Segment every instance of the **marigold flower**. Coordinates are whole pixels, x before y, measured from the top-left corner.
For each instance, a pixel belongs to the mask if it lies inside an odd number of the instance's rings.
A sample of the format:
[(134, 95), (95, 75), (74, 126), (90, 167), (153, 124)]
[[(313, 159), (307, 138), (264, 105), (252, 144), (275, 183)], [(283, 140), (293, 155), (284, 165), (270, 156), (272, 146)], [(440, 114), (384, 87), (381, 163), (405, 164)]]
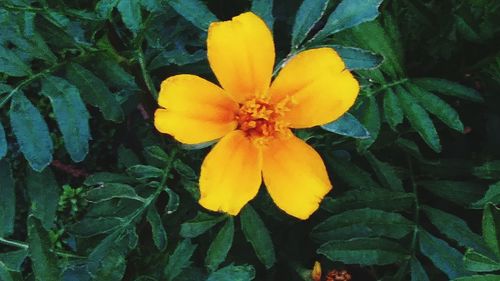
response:
[(250, 12), (235, 17), (229, 21), (211, 23), (208, 32), (207, 46), (209, 63), (221, 87), (197, 76), (184, 74), (171, 77), (162, 82), (158, 101), (161, 108), (155, 112), (155, 126), (160, 132), (169, 134), (182, 143), (195, 144), (221, 139), (207, 155), (202, 165), (199, 184), (201, 196), (199, 202), (206, 209), (237, 215), (244, 205), (256, 196), (263, 179), (269, 193), (277, 206), (289, 214), (301, 219), (307, 219), (318, 207), (321, 200), (332, 188), (324, 163), (318, 153), (306, 143), (292, 134), (291, 128), (307, 128), (331, 122), (345, 113), (353, 104), (359, 92), (359, 86), (336, 52), (330, 48), (320, 48), (304, 51), (291, 58), (271, 84), (275, 55), (274, 44), (271, 32), (262, 19)]

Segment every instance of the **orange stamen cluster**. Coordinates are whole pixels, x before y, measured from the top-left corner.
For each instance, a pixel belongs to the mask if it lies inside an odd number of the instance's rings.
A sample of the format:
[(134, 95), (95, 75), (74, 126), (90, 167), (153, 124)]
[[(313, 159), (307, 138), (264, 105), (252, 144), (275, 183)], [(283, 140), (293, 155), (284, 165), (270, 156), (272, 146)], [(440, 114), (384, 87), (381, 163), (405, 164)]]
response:
[(289, 101), (288, 100), (275, 104), (269, 103), (268, 99), (262, 98), (252, 98), (241, 104), (235, 119), (238, 121), (238, 129), (244, 131), (247, 136), (253, 141), (260, 144), (264, 144), (269, 138), (273, 138), (279, 135), (286, 136), (287, 134), (288, 123), (283, 120), (284, 115), (289, 109), (287, 105)]

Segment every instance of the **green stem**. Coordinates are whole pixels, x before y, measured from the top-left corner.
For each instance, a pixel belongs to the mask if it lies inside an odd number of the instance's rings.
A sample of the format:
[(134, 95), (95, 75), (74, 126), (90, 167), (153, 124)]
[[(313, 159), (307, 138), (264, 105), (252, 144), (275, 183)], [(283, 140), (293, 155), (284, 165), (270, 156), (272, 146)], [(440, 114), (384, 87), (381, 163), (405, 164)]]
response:
[(137, 54), (137, 59), (139, 63), (141, 71), (141, 73), (147, 88), (155, 100), (158, 98), (158, 93), (155, 87), (151, 77), (148, 72), (147, 69), (144, 54), (142, 50), (142, 48), (138, 47), (136, 54)]
[(411, 244), (411, 252), (413, 258), (414, 256), (418, 241), (418, 234), (419, 228), (418, 228), (420, 217), (419, 219), (420, 207), (420, 203), (418, 199), (418, 190), (417, 185), (414, 178), (413, 169), (411, 158), (407, 155), (408, 167), (409, 165), (410, 178), (412, 186), (412, 192), (414, 193), (415, 199), (415, 208), (414, 221), (415, 225)]
[(403, 78), (405, 79), (398, 80), (392, 83), (386, 84), (375, 90), (366, 94), (368, 96), (372, 96), (389, 88), (391, 88), (398, 85), (406, 83), (409, 79), (407, 78)]
[[(3, 238), (0, 238), (0, 244), (4, 244), (5, 245), (23, 249), (29, 249), (29, 245), (26, 243), (21, 242), (7, 239)], [(72, 254), (64, 251), (55, 251), (55, 254), (61, 257), (72, 258), (81, 259), (85, 259), (85, 257), (77, 255)]]

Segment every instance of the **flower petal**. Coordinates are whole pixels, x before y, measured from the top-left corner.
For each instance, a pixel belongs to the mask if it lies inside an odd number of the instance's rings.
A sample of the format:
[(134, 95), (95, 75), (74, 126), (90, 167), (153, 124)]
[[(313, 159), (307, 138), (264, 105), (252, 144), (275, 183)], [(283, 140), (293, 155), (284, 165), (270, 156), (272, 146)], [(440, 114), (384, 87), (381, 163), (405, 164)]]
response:
[(318, 153), (306, 143), (295, 136), (286, 138), (276, 139), (263, 149), (263, 175), (265, 184), (270, 195), (278, 207), (291, 215), (301, 219), (307, 219), (319, 206), (319, 204), (325, 195), (331, 190), (331, 186), (326, 169), (322, 160)]
[(298, 54), (289, 61), (280, 72), (278, 76), (273, 83), (270, 90), (271, 101), (276, 103), (290, 96), (292, 102), (291, 109), (285, 116), (285, 120), (290, 122), (292, 128), (306, 128), (324, 124), (333, 121), (343, 115), (354, 103), (359, 91), (359, 85), (357, 81), (345, 67), (344, 63), (337, 53), (332, 48), (319, 48), (305, 51)]
[(237, 101), (241, 103), (247, 99), (262, 94), (267, 94), (272, 74), (275, 57), (274, 44), (271, 32), (266, 25), (263, 20), (251, 12), (247, 12), (235, 17), (231, 21), (215, 22), (209, 26), (207, 43), (208, 57), (210, 65), (222, 87)]
[(199, 185), (201, 194), (199, 202), (203, 207), (213, 211), (222, 211), (236, 216), (246, 203), (255, 197), (261, 184), (262, 153), (244, 134), (243, 132), (238, 130), (230, 133), (221, 139), (219, 143), (212, 149), (205, 159), (202, 165)]
[(199, 77), (194, 75), (177, 75), (167, 79), (162, 82), (158, 101), (160, 106), (167, 109), (158, 109), (155, 113), (155, 126), (160, 132), (169, 134), (179, 141), (188, 144), (195, 144), (209, 141), (220, 138), (236, 128), (237, 124), (234, 113), (238, 110), (238, 105), (232, 99), (225, 95), (222, 89), (214, 84)]

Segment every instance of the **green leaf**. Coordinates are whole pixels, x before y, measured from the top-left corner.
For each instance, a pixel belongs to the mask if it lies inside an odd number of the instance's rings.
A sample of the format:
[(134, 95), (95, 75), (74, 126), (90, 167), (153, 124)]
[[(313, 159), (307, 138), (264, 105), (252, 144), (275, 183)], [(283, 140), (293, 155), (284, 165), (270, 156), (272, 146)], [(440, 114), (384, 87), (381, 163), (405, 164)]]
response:
[(343, 0), (329, 17), (323, 29), (317, 33), (317, 34), (313, 39), (314, 43), (320, 41), (333, 34), (371, 20), (375, 19), (379, 14), (378, 9), (383, 0)]
[(306, 38), (309, 33), (315, 25), (321, 18), (325, 12), (329, 1), (327, 0), (304, 0), (298, 10), (296, 15), (292, 31), (292, 39), (291, 41), (292, 49), (297, 49), (302, 43)]
[(234, 222), (233, 217), (228, 217), (226, 222), (210, 245), (205, 260), (205, 264), (210, 271), (215, 271), (219, 266), (223, 262), (224, 262), (231, 247), (233, 243), (234, 231)]
[(173, 167), (183, 178), (190, 179), (194, 180), (198, 178), (196, 172), (188, 165), (183, 162), (179, 159), (176, 159), (173, 164)]
[(177, 246), (173, 253), (169, 257), (168, 262), (164, 270), (164, 276), (167, 281), (172, 281), (181, 273), (183, 269), (189, 267), (190, 263), (191, 265), (190, 259), (198, 245), (193, 245), (189, 239), (185, 239), (180, 242)]
[(49, 229), (53, 227), (56, 216), (56, 212), (58, 206), (60, 189), (50, 168), (46, 168), (43, 172), (38, 172), (28, 168), (26, 173), (27, 175), (26, 183), (27, 189), (31, 202), (32, 215), (40, 220), (45, 229)]
[(395, 191), (399, 191), (404, 192), (404, 189), (402, 181), (396, 173), (395, 169), (390, 165), (377, 159), (371, 152), (368, 151), (364, 154), (367, 159), (382, 185), (387, 188)]
[(276, 257), (273, 243), (269, 232), (264, 223), (256, 211), (252, 208), (250, 204), (247, 204), (241, 212), (240, 216), (241, 224), (241, 228), (244, 234), (247, 241), (250, 242), (258, 258), (268, 269), (272, 267), (276, 261)]
[(475, 251), (472, 249), (468, 249), (465, 254), (464, 259), (464, 265), (467, 270), (477, 272), (489, 272), (493, 271), (500, 270), (500, 261), (494, 260), (487, 256)]
[(202, 30), (207, 31), (209, 26), (211, 22), (218, 21), (217, 17), (212, 13), (202, 1), (198, 0), (165, 0), (169, 5), (187, 20), (197, 27)]
[(383, 102), (384, 113), (385, 119), (389, 125), (392, 130), (396, 131), (396, 127), (403, 122), (404, 115), (400, 104), (397, 97), (392, 89), (388, 88), (385, 92)]
[(274, 22), (274, 17), (272, 13), (274, 0), (252, 0), (252, 2), (251, 11), (263, 19), (266, 24), (271, 31), (272, 34)]
[(10, 165), (6, 160), (0, 160), (0, 223), (0, 237), (5, 237), (9, 236), (13, 233), (15, 220), (16, 208), (15, 206), (16, 200), (15, 186)]
[(152, 166), (142, 165), (136, 165), (127, 169), (127, 173), (128, 173), (132, 176), (140, 180), (150, 179), (155, 178), (160, 178), (164, 175), (164, 171), (158, 168)]
[(439, 230), (442, 233), (447, 237), (457, 242), (460, 246), (466, 247), (473, 248), (482, 252), (488, 251), (479, 235), (471, 231), (465, 221), (458, 217), (443, 211), (427, 206), (425, 206), (422, 208), (429, 219)]
[(321, 245), (317, 251), (318, 254), (322, 254), (332, 261), (337, 262), (342, 262), (348, 264), (373, 265), (384, 265), (397, 263), (407, 258), (409, 256), (402, 247), (397, 243), (387, 239), (381, 238), (355, 238), (348, 240), (333, 240)]
[(170, 157), (163, 149), (158, 146), (149, 146), (144, 149), (144, 150), (147, 155), (151, 157), (164, 163), (166, 163), (169, 161)]
[(432, 92), (436, 92), (475, 102), (484, 102), (484, 100), (478, 91), (471, 88), (466, 87), (462, 85), (448, 80), (436, 78), (415, 78), (411, 81), (418, 86)]
[(418, 103), (418, 101), (403, 88), (399, 86), (396, 86), (396, 92), (406, 117), (409, 121), (411, 125), (418, 133), (429, 146), (431, 148), (436, 152), (441, 152), (441, 146), (437, 132), (432, 121), (427, 113)]
[(369, 237), (382, 236), (399, 239), (412, 232), (414, 228), (414, 224), (399, 214), (366, 208), (367, 209), (360, 209), (350, 210), (330, 217), (314, 227), (311, 233), (311, 237), (321, 243), (333, 240), (339, 240), (362, 237)]
[(11, 125), (13, 132), (16, 137), (22, 152), (32, 168), (37, 171), (41, 171), (52, 162), (52, 157), (53, 145), (47, 125), (43, 119), (42, 115), (24, 95), (22, 92), (15, 92), (10, 108), (9, 114)]
[(120, 198), (124, 198), (141, 201), (141, 203), (145, 199), (139, 196), (138, 196), (135, 190), (132, 186), (126, 184), (116, 183), (106, 183), (101, 186), (97, 187), (90, 190), (86, 193), (85, 199), (91, 202), (97, 203), (113, 199)]
[(480, 166), (476, 167), (474, 167), (472, 173), (477, 177), (484, 179), (500, 179), (500, 160), (497, 160), (493, 161), (487, 162)]
[(88, 153), (89, 147), (88, 143), (91, 138), (89, 124), (89, 114), (80, 96), (78, 89), (65, 80), (54, 76), (50, 76), (42, 81), (42, 94), (49, 98), (58, 124), (63, 136), (65, 146), (73, 161), (78, 162), (82, 162)]
[(138, 89), (134, 76), (125, 71), (116, 60), (110, 55), (101, 55), (96, 57), (92, 62), (91, 68), (93, 71), (95, 73), (112, 88), (120, 89), (129, 89), (134, 90)]
[(23, 62), (16, 53), (0, 45), (0, 73), (4, 73), (10, 76), (17, 77), (21, 77), (30, 75), (31, 71), (30, 67)]
[(5, 281), (14, 281), (14, 280), (11, 275), (7, 267), (0, 261), (0, 280)]
[(370, 51), (358, 48), (352, 47), (348, 47), (336, 45), (331, 46), (335, 49), (344, 62), (347, 69), (351, 70), (368, 69), (372, 69), (376, 68), (381, 65), (383, 61), (383, 57)]
[(110, 17), (112, 11), (116, 6), (120, 0), (99, 0), (101, 1), (97, 2), (95, 10), (98, 16), (103, 19), (106, 19)]
[(73, 234), (80, 237), (89, 237), (97, 235), (111, 232), (123, 225), (124, 219), (117, 217), (99, 217), (95, 218), (91, 217), (86, 217), (69, 226), (68, 231)]
[(7, 151), (7, 141), (4, 128), (2, 124), (0, 122), (0, 161), (5, 155), (6, 157)]
[(394, 192), (382, 189), (372, 189), (368, 192), (365, 190), (351, 190), (335, 198), (327, 197), (323, 200), (322, 208), (323, 208), (331, 213), (337, 213), (346, 210), (362, 208), (369, 208), (389, 211), (398, 210), (404, 210), (413, 206), (415, 198), (413, 194), (401, 192)]
[(213, 227), (218, 223), (224, 220), (227, 217), (220, 215), (216, 216), (201, 212), (198, 212), (195, 218), (181, 224), (180, 235), (185, 238), (193, 238), (198, 236), (204, 233)]
[(345, 113), (345, 114), (336, 120), (326, 124), (322, 125), (321, 128), (327, 131), (341, 135), (356, 138), (360, 138), (362, 139), (371, 137), (368, 131), (353, 115), (349, 113)]
[(84, 184), (87, 186), (101, 185), (107, 183), (115, 183), (132, 184), (136, 182), (136, 180), (135, 179), (123, 174), (118, 174), (106, 172), (100, 172), (91, 175), (85, 179)]
[(160, 216), (156, 208), (153, 205), (148, 208), (147, 216), (146, 216), (149, 223), (152, 229), (152, 231), (153, 241), (156, 247), (161, 251), (162, 251), (166, 248), (168, 240), (167, 238), (167, 234), (165, 230)]
[(60, 280), (61, 273), (57, 263), (57, 259), (50, 246), (50, 239), (47, 232), (43, 228), (40, 221), (33, 216), (28, 216), (28, 237), (30, 257), (36, 281), (54, 280), (55, 281)]
[(411, 281), (430, 281), (428, 276), (421, 264), (414, 256), (411, 260)]
[(103, 81), (97, 77), (91, 72), (80, 65), (71, 62), (67, 67), (67, 77), (79, 90), (83, 100), (93, 106), (98, 107), (106, 120), (117, 122), (122, 122), (124, 119), (124, 114), (120, 104), (114, 95), (108, 89)]
[(365, 139), (359, 140), (357, 142), (359, 151), (365, 151), (375, 142), (378, 137), (379, 132), (381, 124), (380, 115), (378, 104), (374, 96), (370, 96), (364, 103), (363, 101), (363, 107), (361, 108), (360, 119), (361, 122), (368, 131), (370, 133), (370, 137)]
[(23, 263), (26, 258), (28, 255), (28, 248), (24, 249), (19, 250), (2, 253), (0, 253), (0, 260), (9, 271), (21, 272)]
[(380, 188), (380, 186), (374, 181), (369, 173), (363, 170), (351, 162), (343, 159), (332, 157), (328, 157), (326, 160), (336, 176), (337, 176), (350, 186), (356, 189), (365, 189)]
[(459, 132), (463, 132), (464, 127), (457, 112), (451, 106), (435, 95), (429, 92), (411, 84), (412, 83), (407, 83), (406, 86), (409, 92), (419, 103), (423, 107), (428, 111), (434, 115), (449, 127)]
[(500, 275), (494, 275), (488, 274), (490, 275), (476, 275), (465, 277), (457, 278), (451, 281), (496, 281), (500, 280)]
[(497, 183), (490, 185), (483, 198), (472, 204), (472, 207), (477, 208), (484, 208), (487, 203), (500, 204), (500, 182), (497, 182)]
[(130, 30), (135, 34), (139, 32), (141, 28), (142, 20), (141, 8), (140, 1), (134, 0), (120, 0), (117, 6), (117, 8), (126, 27)]
[(437, 180), (439, 181), (424, 181), (418, 182), (418, 185), (424, 188), (435, 195), (448, 200), (462, 206), (468, 206), (473, 202), (479, 200), (484, 193), (485, 189), (483, 185), (471, 182), (459, 181)]
[(212, 273), (205, 281), (249, 281), (254, 280), (255, 276), (255, 270), (253, 266), (249, 265), (235, 266), (231, 264), (231, 265), (225, 267), (217, 271)]
[(484, 210), (482, 222), (483, 238), (488, 247), (494, 252), (499, 259), (500, 257), (500, 210), (490, 203), (491, 204), (487, 204)]
[(462, 259), (463, 257), (461, 253), (447, 244), (446, 242), (432, 235), (424, 230), (419, 230), (420, 251), (432, 261), (434, 265), (444, 273), (451, 279), (463, 276), (470, 275), (470, 273), (463, 268)]

